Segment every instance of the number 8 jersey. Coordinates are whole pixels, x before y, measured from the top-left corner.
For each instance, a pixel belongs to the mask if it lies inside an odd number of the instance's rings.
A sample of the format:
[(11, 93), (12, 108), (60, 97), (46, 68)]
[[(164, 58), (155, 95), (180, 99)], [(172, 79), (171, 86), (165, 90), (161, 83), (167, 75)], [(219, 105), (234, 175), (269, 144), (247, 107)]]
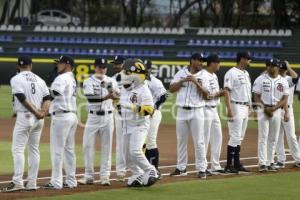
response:
[[(29, 71), (23, 71), (16, 75), (11, 79), (10, 84), (12, 89), (12, 93), (13, 95), (18, 94), (24, 94), (26, 98), (26, 100), (30, 102), (35, 108), (40, 109), (42, 104), (43, 100), (44, 97), (49, 95), (49, 91), (45, 82), (45, 81), (40, 78), (40, 77)], [(13, 106), (14, 108), (14, 112), (23, 112), (28, 111), (19, 101), (17, 98), (14, 98)]]

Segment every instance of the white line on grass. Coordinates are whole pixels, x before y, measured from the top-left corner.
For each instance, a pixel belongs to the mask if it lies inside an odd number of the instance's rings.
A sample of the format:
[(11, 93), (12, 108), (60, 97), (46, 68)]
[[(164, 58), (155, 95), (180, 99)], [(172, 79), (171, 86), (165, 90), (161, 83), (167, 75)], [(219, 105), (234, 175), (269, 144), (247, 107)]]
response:
[[(159, 169), (173, 168), (177, 166), (175, 165), (170, 165), (166, 166), (160, 166)], [(257, 157), (244, 157), (246, 158), (241, 158), (241, 160), (250, 160), (257, 159)], [(39, 177), (41, 178), (37, 178), (37, 180), (48, 180), (52, 178), (50, 177)], [(246, 165), (245, 168), (251, 168), (258, 167), (258, 165)], [(11, 180), (7, 181), (1, 181), (0, 184), (6, 184), (11, 182)], [(198, 171), (187, 171), (188, 174), (192, 173), (196, 173)], [(75, 176), (77, 177), (84, 176), (84, 174), (76, 174)], [(189, 163), (191, 164), (187, 164), (187, 166), (193, 166), (196, 164), (194, 163)], [(161, 175), (164, 176), (169, 176), (170, 173), (165, 173)], [(294, 163), (294, 161), (288, 161), (284, 163), (291, 164), (289, 163)], [(225, 160), (221, 160), (220, 163), (224, 163), (227, 161)], [(116, 179), (110, 179), (110, 181), (116, 181)], [(99, 172), (95, 172), (94, 175), (99, 174)], [(116, 171), (111, 171), (111, 173), (116, 173)], [(93, 182), (100, 182), (100, 180), (97, 180)], [(289, 156), (292, 154), (287, 154), (285, 155)], [(212, 162), (208, 162), (209, 165)], [(63, 177), (65, 177), (64, 175)]]

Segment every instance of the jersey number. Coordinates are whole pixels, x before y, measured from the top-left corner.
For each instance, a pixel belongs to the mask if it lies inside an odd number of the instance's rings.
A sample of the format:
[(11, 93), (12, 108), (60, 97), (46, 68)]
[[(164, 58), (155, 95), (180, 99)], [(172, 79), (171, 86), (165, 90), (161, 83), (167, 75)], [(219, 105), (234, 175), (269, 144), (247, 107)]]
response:
[(33, 83), (31, 83), (31, 90), (32, 94), (35, 94), (36, 92), (35, 84)]

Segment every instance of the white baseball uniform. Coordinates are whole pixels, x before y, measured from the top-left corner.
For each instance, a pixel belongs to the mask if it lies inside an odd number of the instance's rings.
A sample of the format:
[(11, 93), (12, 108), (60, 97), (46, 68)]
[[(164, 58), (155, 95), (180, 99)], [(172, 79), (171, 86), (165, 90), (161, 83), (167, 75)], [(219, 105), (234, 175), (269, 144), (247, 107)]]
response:
[[(296, 91), (299, 92), (300, 92), (300, 80), (298, 77), (298, 81), (296, 85)], [(300, 137), (299, 135), (299, 139), (298, 144), (300, 150)]]
[[(205, 118), (204, 129), (205, 147), (207, 153), (208, 146), (210, 142), (210, 149), (211, 153), (210, 157), (211, 163), (211, 167), (212, 171), (214, 171), (222, 169), (219, 161), (221, 152), (222, 142), (222, 132), (220, 119), (218, 113), (217, 107), (220, 103), (220, 98), (216, 98), (211, 100), (205, 100), (204, 114)], [(200, 77), (203, 88), (208, 91), (209, 95), (214, 95), (219, 93), (220, 89), (219, 85), (218, 78), (215, 73), (211, 73), (204, 69), (200, 73)]]
[(142, 148), (146, 138), (150, 124), (149, 120), (149, 116), (142, 116), (132, 111), (129, 107), (134, 104), (141, 106), (141, 105), (145, 105), (154, 106), (153, 100), (149, 89), (146, 83), (145, 83), (133, 89), (128, 91), (124, 89), (121, 90), (120, 96), (122, 128), (122, 133), (124, 136), (124, 149), (126, 160), (127, 167), (132, 171), (133, 176), (137, 176), (146, 173), (151, 170), (156, 169), (149, 162), (146, 158), (143, 152)]
[[(160, 108), (156, 108), (153, 115), (150, 118), (150, 128), (147, 137), (146, 143), (146, 147), (148, 150), (157, 148), (157, 135), (160, 123), (162, 118), (162, 114), (161, 113)], [(153, 98), (154, 103), (158, 101), (163, 94), (164, 96), (167, 92), (164, 86), (163, 85), (161, 80), (152, 75), (150, 75), (150, 80), (147, 80), (147, 83)]]
[[(112, 103), (112, 98), (101, 102), (88, 102), (88, 116), (84, 131), (83, 140), (83, 147), (85, 163), (85, 180), (94, 180), (94, 161), (95, 143), (96, 135), (100, 134), (101, 144), (101, 155), (100, 178), (102, 180), (109, 180), (111, 169), (111, 155), (114, 123), (112, 113), (114, 109)], [(95, 99), (99, 99), (103, 98), (108, 95), (111, 90), (115, 91), (119, 93), (119, 90), (116, 82), (114, 79), (104, 75), (102, 80), (99, 79), (94, 75), (84, 81), (83, 86), (83, 91), (87, 98)], [(109, 84), (111, 88), (108, 88)]]
[[(28, 146), (28, 164), (29, 168), (28, 171), (27, 186), (36, 187), (37, 178), (40, 160), (39, 143), (42, 130), (44, 123), (43, 119), (38, 120), (35, 116), (22, 105), (17, 98), (14, 98), (13, 106), (14, 110), (17, 115), (15, 126), (13, 132), (12, 151), (13, 155), (14, 167), (14, 171), (13, 182), (15, 185), (23, 187), (24, 159), (24, 151), (27, 144)], [(40, 109), (43, 101), (43, 98), (49, 95), (49, 91), (44, 81), (40, 77), (29, 71), (23, 71), (18, 74), (11, 79), (10, 83), (12, 90), (12, 95), (19, 94), (24, 94), (27, 101), (31, 103), (35, 108)]]
[(52, 116), (50, 130), (50, 140), (52, 168), (51, 183), (55, 188), (59, 189), (63, 187), (63, 182), (62, 169), (64, 163), (64, 169), (66, 174), (66, 178), (65, 183), (72, 187), (77, 187), (77, 182), (75, 176), (76, 167), (75, 144), (75, 134), (77, 126), (78, 121), (76, 113), (77, 109), (76, 100), (76, 82), (72, 72), (66, 72), (57, 76), (51, 86), (51, 91), (55, 91), (59, 93), (59, 95), (56, 95), (50, 106), (49, 112)]
[[(187, 150), (188, 136), (191, 132), (193, 140), (195, 151), (195, 163), (197, 171), (205, 172), (207, 166), (204, 137), (204, 115), (203, 108), (205, 105), (202, 95), (198, 91), (196, 86), (193, 82), (189, 81), (183, 83), (182, 87), (177, 92), (176, 104), (178, 108), (177, 112), (176, 121), (177, 148), (177, 169), (182, 171), (186, 169), (188, 160)], [(200, 82), (200, 72), (195, 74), (191, 74), (187, 68), (183, 68), (176, 73), (171, 83), (172, 84), (178, 82), (182, 79), (186, 78), (187, 76), (192, 75)]]
[(229, 133), (230, 138), (228, 144), (229, 146), (236, 147), (241, 144), (244, 138), (248, 122), (249, 109), (249, 105), (251, 105), (251, 82), (249, 74), (246, 70), (241, 70), (236, 67), (234, 67), (226, 72), (224, 79), (224, 88), (228, 88), (230, 91), (231, 105), (234, 116), (233, 121), (228, 121), (228, 125)]
[(278, 162), (285, 163), (286, 159), (284, 144), (284, 135), (286, 134), (287, 141), (293, 158), (298, 164), (300, 161), (300, 153), (298, 143), (295, 132), (295, 124), (293, 108), (293, 100), (294, 96), (295, 84), (294, 84), (291, 76), (286, 76), (284, 77), (288, 82), (289, 86), (288, 107), (289, 117), (289, 121), (287, 122), (284, 121), (284, 109), (282, 112), (282, 116), (280, 128), (277, 145), (276, 149), (277, 159)]
[[(122, 133), (122, 126), (121, 117), (117, 108), (116, 110), (115, 108), (114, 113), (115, 128), (116, 140), (116, 171), (118, 176), (125, 176), (126, 172), (126, 168), (125, 155), (123, 150), (124, 148), (123, 146), (124, 136)], [(116, 77), (121, 76), (121, 72), (119, 73), (117, 73), (111, 78), (115, 79), (118, 85), (119, 89), (119, 91), (121, 91), (123, 87), (120, 82), (121, 79)]]
[[(273, 117), (269, 117), (264, 113), (262, 108), (258, 108), (257, 112), (258, 122), (258, 130), (259, 134), (258, 143), (258, 153), (259, 165), (270, 166), (274, 161), (274, 157), (276, 145), (280, 128), (281, 119), (281, 115), (282, 109), (278, 109), (273, 112)], [(258, 77), (255, 81), (253, 85), (253, 92), (261, 95), (261, 99), (265, 107), (272, 107), (276, 105), (285, 95), (289, 95), (289, 88), (287, 80), (279, 75), (275, 78), (271, 78), (266, 72)]]

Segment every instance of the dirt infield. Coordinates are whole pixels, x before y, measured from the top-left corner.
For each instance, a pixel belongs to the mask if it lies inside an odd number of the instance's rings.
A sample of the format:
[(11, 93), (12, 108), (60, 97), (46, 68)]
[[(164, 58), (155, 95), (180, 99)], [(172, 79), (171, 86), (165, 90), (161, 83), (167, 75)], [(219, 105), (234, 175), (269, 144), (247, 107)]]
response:
[[(43, 196), (51, 196), (72, 194), (82, 192), (105, 190), (116, 188), (125, 188), (127, 184), (114, 181), (111, 181), (112, 185), (108, 187), (97, 184), (89, 186), (80, 186), (75, 189), (51, 190), (45, 190), (41, 189), (36, 192), (26, 192), (4, 193), (0, 193), (0, 199), (2, 200), (23, 198)], [(161, 125), (158, 137), (158, 143), (160, 151), (161, 161), (161, 166), (172, 165), (176, 164), (176, 138), (175, 125)], [(257, 129), (248, 129), (246, 135), (244, 142), (242, 145), (241, 157), (256, 157), (257, 153)], [(13, 127), (14, 125), (14, 120), (8, 119), (0, 119), (0, 140), (11, 141)], [(197, 180), (195, 172), (185, 177), (172, 177), (164, 176), (163, 179), (159, 181), (159, 184), (182, 181), (193, 180)], [(222, 160), (226, 158), (226, 149), (228, 138), (228, 134), (227, 129), (223, 129), (223, 148), (221, 158)], [(41, 140), (43, 143), (49, 142), (49, 120), (47, 120)], [(189, 156), (189, 163), (194, 163), (194, 150), (192, 141), (190, 136), (188, 152)], [(82, 142), (83, 127), (78, 127), (76, 135), (76, 141), (80, 146)], [(248, 165), (253, 165), (257, 164), (257, 159), (248, 159), (242, 162)], [(214, 176), (208, 177), (208, 180), (213, 179), (235, 177), (238, 175), (228, 175), (226, 176)], [(169, 173), (173, 171), (175, 167), (167, 167), (161, 170), (163, 174)], [(49, 171), (40, 171), (39, 177), (48, 177), (52, 173)], [(7, 181), (11, 179), (11, 174), (0, 176), (0, 181)], [(297, 169), (289, 167), (283, 170), (283, 172), (295, 171)], [(251, 175), (259, 175), (256, 168), (253, 167)], [(49, 180), (39, 180), (39, 185), (46, 182)], [(76, 173), (82, 173), (84, 169), (78, 169)], [(192, 165), (188, 170), (195, 170)], [(114, 172), (110, 178), (114, 178)], [(249, 175), (248, 173), (243, 175)], [(4, 185), (0, 185), (1, 188)]]

